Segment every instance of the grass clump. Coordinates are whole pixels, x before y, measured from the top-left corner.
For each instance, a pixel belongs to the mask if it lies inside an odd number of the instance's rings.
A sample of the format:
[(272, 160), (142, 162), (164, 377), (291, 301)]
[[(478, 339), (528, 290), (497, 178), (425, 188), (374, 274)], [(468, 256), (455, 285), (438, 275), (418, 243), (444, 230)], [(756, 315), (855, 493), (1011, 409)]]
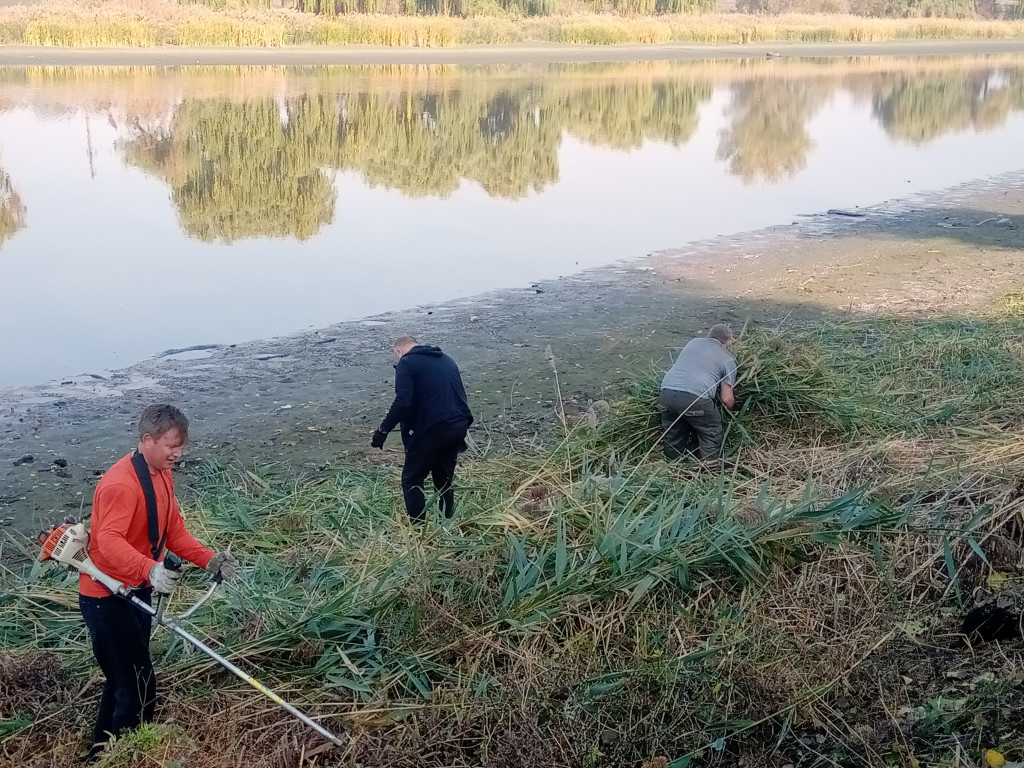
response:
[[(329, 725), (354, 736), (346, 755), (309, 754), (315, 743), (301, 728), (163, 633), (153, 643), (167, 697), (156, 728), (116, 746), (110, 754), (212, 767), (235, 755), (245, 765), (535, 766), (975, 764), (986, 746), (996, 744), (1009, 760), (1024, 758), (1019, 647), (965, 643), (959, 621), (971, 604), (1012, 595), (1020, 577), (1024, 451), (1018, 425), (999, 421), (1015, 408), (1019, 318), (943, 321), (846, 321), (800, 332), (747, 332), (740, 343), (745, 404), (729, 427), (733, 457), (719, 472), (660, 460), (651, 419), (657, 377), (639, 382), (602, 423), (559, 428), (527, 450), (472, 455), (462, 469), (458, 519), (411, 529), (402, 512), (396, 468), (352, 468), (309, 481), (206, 464), (195, 471), (192, 520), (201, 537), (236, 552), (245, 566), (242, 578), (196, 617), (195, 629)], [(54, 765), (78, 747), (97, 691), (70, 578), (36, 567), (29, 575), (4, 574), (0, 602), (0, 728), (0, 759), (19, 765)], [(71, 705), (67, 694), (88, 680), (84, 700)], [(44, 701), (63, 715), (50, 722)], [(202, 587), (193, 573), (184, 592)]]
[[(1015, 383), (1024, 375), (1024, 322), (1017, 310), (1021, 302), (1016, 294), (1005, 298), (1006, 313), (1001, 317), (932, 319), (878, 318), (854, 321), (831, 321), (811, 329), (781, 332), (756, 329), (746, 333), (737, 349), (740, 371), (740, 415), (732, 421), (734, 434), (743, 437), (736, 445), (759, 445), (767, 441), (797, 437), (809, 443), (876, 438), (955, 436), (958, 430), (968, 435), (989, 429), (992, 435), (1017, 424), (1024, 406), (1024, 396)], [(642, 421), (647, 441), (655, 439), (658, 426), (648, 418), (655, 408), (660, 376), (651, 376), (633, 382), (624, 412), (629, 416), (619, 429), (636, 434)]]
[(839, 323), (782, 338), (760, 331), (745, 348), (744, 383), (752, 392), (754, 412), (759, 420), (796, 428), (811, 423), (826, 432), (848, 437), (923, 434), (933, 427), (997, 428), (1019, 418), (1024, 398), (1014, 384), (1023, 374), (1020, 339), (1022, 324), (1013, 318), (1001, 321), (964, 319), (918, 322), (902, 319)]

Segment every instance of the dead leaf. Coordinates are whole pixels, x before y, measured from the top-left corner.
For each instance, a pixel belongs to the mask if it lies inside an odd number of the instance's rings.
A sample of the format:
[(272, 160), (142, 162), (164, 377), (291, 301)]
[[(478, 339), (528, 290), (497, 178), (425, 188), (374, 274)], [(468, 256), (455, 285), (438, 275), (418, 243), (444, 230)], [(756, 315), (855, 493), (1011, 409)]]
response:
[(909, 637), (914, 638), (923, 634), (926, 629), (925, 625), (920, 621), (914, 620), (909, 620), (900, 624), (900, 629)]
[(1009, 577), (1003, 572), (993, 570), (986, 580), (986, 582), (989, 588), (995, 591), (1001, 590), (1005, 585)]

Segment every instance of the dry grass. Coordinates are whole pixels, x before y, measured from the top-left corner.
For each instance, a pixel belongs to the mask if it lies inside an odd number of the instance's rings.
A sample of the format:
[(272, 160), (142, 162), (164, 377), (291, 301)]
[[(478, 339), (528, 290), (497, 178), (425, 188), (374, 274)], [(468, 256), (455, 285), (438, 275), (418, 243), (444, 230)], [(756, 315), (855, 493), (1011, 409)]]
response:
[[(355, 738), (345, 754), (321, 754), (307, 732), (205, 662), (158, 635), (153, 643), (167, 694), (158, 722), (117, 744), (100, 765), (267, 766), (665, 766), (709, 765), (968, 766), (989, 746), (1016, 760), (1024, 758), (1020, 646), (969, 642), (960, 632), (963, 614), (971, 605), (1021, 596), (1024, 570), (1024, 427), (1004, 418), (1021, 410), (1020, 361), (989, 341), (1024, 334), (1019, 317), (918, 321), (853, 321), (782, 334), (748, 333), (741, 342), (746, 404), (730, 428), (733, 455), (720, 472), (660, 460), (651, 422), (653, 385), (643, 381), (597, 426), (556, 427), (545, 443), (506, 454), (476, 455), (466, 461), (457, 522), (412, 530), (403, 517), (394, 468), (354, 469), (314, 482), (206, 467), (197, 475), (200, 537), (234, 549), (247, 567), (242, 581), (197, 616), (196, 627), (290, 697)], [(52, 572), (3, 577), (0, 601), (0, 722), (0, 762), (34, 768), (73, 764), (98, 691), (70, 584), (59, 583)], [(889, 398), (881, 404), (873, 394), (883, 373)], [(68, 703), (78, 684), (85, 687), (79, 707)]]
[(637, 43), (865, 42), (914, 39), (1024, 38), (1024, 21), (989, 21), (966, 19), (878, 19), (844, 15), (802, 15), (758, 16), (735, 14), (662, 15), (655, 17), (585, 14), (547, 17), (478, 16), (467, 18), (433, 16), (354, 15), (339, 17), (322, 17), (296, 11), (233, 7), (220, 10), (149, 0), (137, 3), (93, 0), (63, 1), (50, 0), (37, 5), (0, 8), (0, 43), (72, 47), (232, 46), (265, 47), (367, 44), (385, 46), (442, 47), (472, 44), (511, 44), (529, 42), (599, 45)]

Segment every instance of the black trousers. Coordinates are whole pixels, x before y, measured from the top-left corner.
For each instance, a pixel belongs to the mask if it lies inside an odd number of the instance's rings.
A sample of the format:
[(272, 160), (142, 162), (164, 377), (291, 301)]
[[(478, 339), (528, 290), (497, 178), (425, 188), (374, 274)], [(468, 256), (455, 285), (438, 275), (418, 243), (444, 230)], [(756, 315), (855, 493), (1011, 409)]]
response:
[(724, 440), (724, 433), (722, 417), (717, 405), (709, 398), (679, 391), (663, 389), (660, 394), (659, 402), (662, 427), (664, 431), (663, 449), (667, 459), (675, 459), (698, 452), (704, 461), (716, 460), (720, 457)]
[(402, 474), (402, 489), (408, 515), (415, 523), (424, 520), (426, 499), (423, 486), (428, 475), (432, 478), (434, 487), (439, 495), (439, 506), (444, 515), (450, 518), (454, 511), (454, 492), (453, 485), (458, 453), (466, 449), (465, 441), (468, 425), (464, 421), (453, 424), (443, 424), (432, 427), (406, 446), (406, 454)]
[[(100, 745), (108, 741), (111, 736), (119, 736), (124, 732), (153, 719), (156, 697), (156, 682), (149, 650), (152, 619), (122, 598), (114, 596), (99, 598), (79, 595), (80, 609), (88, 629), (94, 654), (106, 678), (93, 733), (93, 745)], [(151, 589), (137, 591), (135, 595), (149, 604), (151, 600)]]

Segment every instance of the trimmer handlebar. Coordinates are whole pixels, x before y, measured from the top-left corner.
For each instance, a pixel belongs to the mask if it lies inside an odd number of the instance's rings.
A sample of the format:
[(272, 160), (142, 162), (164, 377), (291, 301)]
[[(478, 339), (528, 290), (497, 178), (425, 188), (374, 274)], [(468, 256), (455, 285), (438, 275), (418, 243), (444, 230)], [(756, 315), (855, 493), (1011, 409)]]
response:
[(165, 554), (163, 565), (166, 570), (173, 571), (180, 571), (182, 566), (182, 562), (180, 558), (172, 552), (168, 551)]
[[(164, 612), (170, 595), (159, 591), (157, 595), (155, 613), (154, 618), (158, 624), (164, 623)], [(181, 570), (182, 562), (180, 558), (172, 552), (166, 551), (163, 563), (164, 569), (168, 571), (177, 572)]]

